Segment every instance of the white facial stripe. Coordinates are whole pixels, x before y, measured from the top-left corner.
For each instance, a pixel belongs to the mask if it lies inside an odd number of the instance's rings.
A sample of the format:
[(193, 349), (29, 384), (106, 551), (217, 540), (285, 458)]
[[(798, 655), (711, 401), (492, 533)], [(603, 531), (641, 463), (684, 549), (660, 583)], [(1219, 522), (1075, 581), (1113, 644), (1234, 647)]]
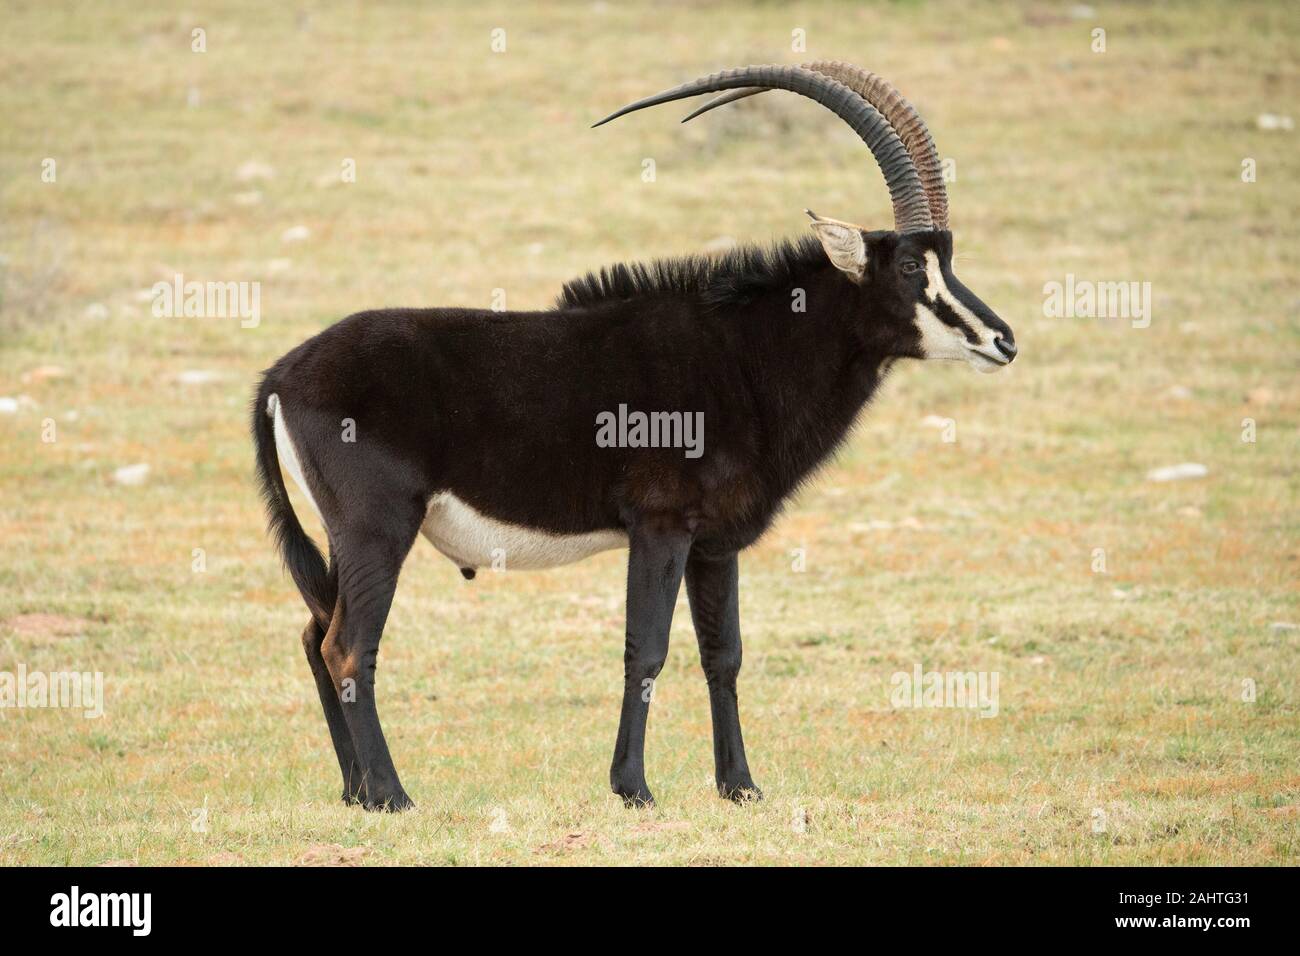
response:
[(942, 322), (937, 315), (923, 304), (918, 302), (915, 307), (915, 322), (920, 335), (920, 346), (925, 359), (950, 360), (969, 360), (969, 349), (961, 332)]
[(948, 293), (947, 287), (943, 279), (937, 254), (932, 251), (926, 251), (925, 255), (927, 282), (925, 293), (931, 302), (935, 301), (940, 293)]
[[(925, 254), (927, 282), (926, 295), (932, 302), (940, 299), (980, 337), (980, 346), (991, 347), (998, 333), (986, 325), (963, 303), (956, 297), (946, 285), (937, 255), (933, 250), (927, 250)], [(964, 337), (962, 330), (950, 329), (953, 334)]]
[(982, 321), (952, 293), (944, 280), (938, 257), (935, 252), (927, 250), (925, 254), (927, 282), (925, 296), (932, 304), (941, 302), (971, 328), (981, 339), (976, 347), (967, 341), (964, 330), (950, 325), (940, 319), (934, 310), (922, 302), (916, 302), (914, 317), (920, 340), (921, 351), (926, 359), (966, 361), (980, 372), (991, 372), (1001, 368), (1004, 363), (989, 357), (987, 353), (997, 352), (993, 344), (997, 337), (997, 332)]

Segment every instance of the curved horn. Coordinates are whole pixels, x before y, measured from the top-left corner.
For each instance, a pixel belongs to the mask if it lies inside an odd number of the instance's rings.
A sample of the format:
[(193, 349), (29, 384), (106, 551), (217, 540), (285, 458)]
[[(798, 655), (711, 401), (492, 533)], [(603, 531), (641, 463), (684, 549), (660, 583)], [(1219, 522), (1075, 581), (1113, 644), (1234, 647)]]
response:
[[(850, 88), (885, 116), (904, 144), (915, 166), (928, 201), (934, 228), (941, 231), (949, 228), (948, 201), (939, 158), (931, 134), (915, 108), (884, 78), (870, 71), (840, 61), (817, 61), (801, 65), (806, 69), (820, 73)], [(765, 91), (757, 88), (729, 92), (710, 101), (684, 118), (685, 122), (718, 107)]]
[(683, 118), (680, 122), (685, 123), (715, 108), (767, 91), (767, 88), (753, 87), (728, 91), (712, 99)]
[(850, 126), (871, 150), (885, 178), (893, 204), (896, 230), (902, 233), (934, 229), (927, 197), (907, 149), (887, 119), (874, 107), (851, 88), (824, 74), (799, 67), (779, 66), (752, 66), (717, 73), (637, 101), (618, 110), (593, 125), (599, 126), (628, 113), (652, 106), (705, 93), (756, 87), (784, 89), (812, 99), (834, 112)]

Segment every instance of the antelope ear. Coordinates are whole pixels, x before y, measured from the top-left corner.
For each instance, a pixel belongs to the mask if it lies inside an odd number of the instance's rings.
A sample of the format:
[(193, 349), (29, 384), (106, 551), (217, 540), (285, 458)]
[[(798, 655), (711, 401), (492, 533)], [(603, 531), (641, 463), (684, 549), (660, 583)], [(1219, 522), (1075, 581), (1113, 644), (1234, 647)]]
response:
[(804, 210), (812, 221), (811, 225), (832, 264), (855, 281), (860, 281), (865, 274), (867, 258), (863, 231), (860, 227), (841, 221), (819, 217), (810, 210)]

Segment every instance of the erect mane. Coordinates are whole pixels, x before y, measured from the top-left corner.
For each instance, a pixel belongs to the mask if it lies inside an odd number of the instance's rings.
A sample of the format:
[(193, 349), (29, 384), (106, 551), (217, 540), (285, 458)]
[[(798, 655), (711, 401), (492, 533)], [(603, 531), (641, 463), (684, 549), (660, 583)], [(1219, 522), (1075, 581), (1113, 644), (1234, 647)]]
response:
[(693, 255), (642, 262), (614, 264), (567, 282), (556, 302), (558, 309), (588, 307), (657, 294), (692, 296), (709, 309), (741, 304), (764, 292), (786, 288), (811, 270), (829, 265), (826, 255), (816, 237), (806, 236), (796, 241), (784, 240), (769, 246), (745, 245), (716, 256)]

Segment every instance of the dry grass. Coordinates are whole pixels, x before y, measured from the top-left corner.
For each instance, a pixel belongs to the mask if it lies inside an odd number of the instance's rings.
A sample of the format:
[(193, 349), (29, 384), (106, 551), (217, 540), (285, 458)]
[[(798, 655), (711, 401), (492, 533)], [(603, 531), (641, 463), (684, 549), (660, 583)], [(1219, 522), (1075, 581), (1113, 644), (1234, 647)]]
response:
[[(932, 4), (627, 8), (624, 4), (321, 9), (232, 2), (192, 16), (119, 5), (12, 4), (0, 22), (0, 225), (0, 395), (31, 397), (0, 423), (0, 670), (103, 670), (108, 713), (97, 721), (59, 710), (0, 711), (0, 861), (12, 863), (1295, 863), (1300, 786), (1296, 678), (1300, 663), (1297, 598), (1298, 306), (1297, 131), (1259, 131), (1254, 118), (1300, 102), (1297, 19), (1282, 5), (1102, 6), (1094, 19), (1072, 20), (1065, 2), (1027, 6)], [(679, 128), (671, 109), (591, 132), (586, 125), (621, 102), (726, 64), (786, 60), (794, 27), (807, 30), (810, 57), (850, 58), (892, 77), (923, 110), (959, 174), (951, 189), (962, 276), (1014, 326), (1023, 356), (1008, 373), (985, 378), (954, 367), (907, 367), (894, 378), (845, 452), (742, 564), (747, 657), (741, 700), (753, 769), (769, 800), (737, 809), (712, 796), (707, 704), (684, 604), (651, 721), (647, 759), (659, 809), (628, 813), (604, 787), (620, 689), (622, 565), (617, 554), (543, 574), (482, 575), (472, 585), (423, 544), (406, 568), (380, 661), (381, 712), (416, 813), (384, 818), (337, 806), (334, 760), (297, 639), (306, 615), (264, 539), (243, 412), (255, 373), (309, 333), (353, 310), (386, 304), (487, 304), (495, 287), (517, 308), (545, 305), (568, 276), (616, 258), (688, 252), (721, 235), (758, 239), (802, 230), (802, 207), (873, 224), (888, 222), (888, 199), (863, 151), (814, 108), (775, 95)], [(261, 281), (263, 321), (154, 319), (137, 292), (180, 271), (189, 278)], [(890, 709), (889, 676), (919, 661), (927, 668), (999, 672), (1000, 714)], [(1044, 318), (1042, 285), (1066, 277), (1152, 282), (1154, 322)], [(1204, 462), (1208, 478), (1168, 485), (1143, 480), (1150, 467)], [(116, 486), (114, 468), (149, 462), (144, 486)], [(272, 178), (241, 183), (235, 171), (251, 159), (273, 167)], [(957, 443), (919, 422), (929, 414), (956, 420)], [(219, 373), (210, 385), (176, 384), (186, 368)], [(357, 159), (357, 183), (333, 183), (344, 157)], [(1108, 52), (1091, 53), (1089, 30), (1107, 28)], [(192, 27), (207, 29), (208, 53), (190, 53)], [(489, 31), (506, 27), (507, 52), (490, 53)], [(1258, 161), (1258, 183), (1240, 182), (1242, 158)], [(791, 573), (790, 550), (807, 548), (808, 571)], [(42, 158), (57, 159), (58, 183), (41, 183)], [(1240, 441), (1242, 418), (1257, 420), (1258, 442)], [(642, 158), (657, 159), (657, 182), (641, 182)], [(280, 241), (293, 225), (310, 227), (306, 243)], [(192, 832), (193, 810), (207, 806), (208, 832)], [(1092, 573), (1093, 549), (1106, 549), (1108, 574)], [(41, 442), (43, 418), (56, 419), (57, 442)], [(191, 572), (192, 549), (205, 549), (207, 572)], [(22, 376), (49, 364), (64, 376)]]

